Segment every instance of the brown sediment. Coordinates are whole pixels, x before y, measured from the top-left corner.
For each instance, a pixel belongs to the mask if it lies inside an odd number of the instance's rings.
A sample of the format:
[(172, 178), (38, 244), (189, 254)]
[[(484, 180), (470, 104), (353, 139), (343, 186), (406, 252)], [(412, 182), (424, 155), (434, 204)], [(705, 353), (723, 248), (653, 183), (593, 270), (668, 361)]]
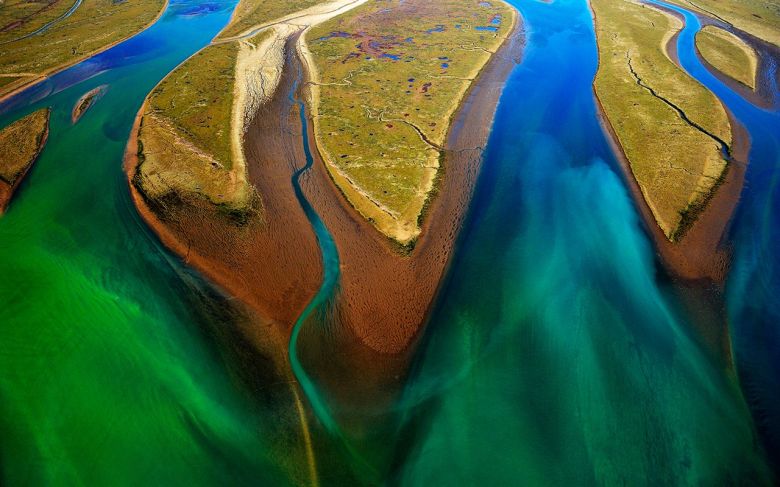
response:
[(113, 42), (91, 52), (78, 57), (72, 60), (39, 73), (30, 79), (26, 80), (6, 93), (0, 94), (0, 103), (1, 103), (23, 91), (44, 81), (48, 78), (81, 62), (102, 53), (123, 42), (143, 32), (151, 27), (161, 18), (168, 8), (170, 0), (165, 0), (165, 2), (155, 18), (150, 21), (146, 26), (136, 32), (131, 34), (124, 38)]
[(74, 105), (71, 114), (71, 119), (73, 124), (77, 123), (80, 119), (94, 104), (104, 94), (108, 87), (108, 85), (101, 85), (87, 92), (80, 97)]
[(146, 105), (138, 112), (127, 150), (125, 167), (134, 201), (144, 219), (167, 246), (223, 289), (251, 307), (267, 326), (276, 326), (286, 336), (290, 327), (319, 286), (322, 272), (316, 238), (292, 190), (291, 181), (292, 173), (306, 162), (302, 147), (295, 134), (286, 97), (294, 81), (291, 73), (285, 71), (273, 99), (259, 108), (257, 115), (247, 131), (245, 142), (249, 179), (262, 197), (260, 216), (250, 216), (247, 221), (238, 221), (212, 204), (192, 197), (182, 199), (172, 193), (168, 198), (148, 199), (138, 190), (136, 176), (139, 166), (137, 138)]
[(15, 193), (20, 186), (34, 164), (38, 159), (45, 146), (48, 139), (49, 131), (49, 120), (50, 110), (46, 108), (47, 112), (46, 123), (43, 133), (41, 134), (37, 149), (35, 153), (28, 162), (21, 172), (20, 171), (12, 181), (7, 181), (0, 177), (0, 216), (2, 216), (6, 211)]
[[(262, 199), (262, 219), (252, 218), (240, 225), (205, 202), (190, 198), (184, 201), (175, 196), (149, 201), (137, 187), (136, 175), (139, 164), (137, 138), (145, 106), (139, 111), (128, 146), (125, 167), (134, 201), (145, 220), (168, 246), (218, 285), (256, 310), (264, 319), (289, 329), (318, 288), (323, 271), (315, 236), (292, 190), (291, 179), (293, 172), (305, 164), (299, 123), (287, 95), (294, 81), (294, 69), (284, 69), (281, 82), (271, 101), (262, 106), (246, 133), (244, 143), (250, 179)], [(511, 36), (483, 70), (454, 117), (444, 156), (446, 172), (415, 249), (407, 256), (352, 209), (330, 179), (319, 156), (311, 172), (303, 176), (302, 186), (337, 242), (342, 265), (339, 299), (339, 314), (369, 348), (382, 353), (397, 353), (408, 347), (425, 318), (452, 249), (453, 243), (468, 204), (502, 84), (516, 61), (522, 44), (518, 21)], [(287, 52), (294, 51), (288, 42)]]
[[(705, 208), (679, 241), (671, 242), (661, 230), (641, 192), (637, 181), (631, 170), (629, 161), (620, 145), (616, 134), (610, 122), (604, 114), (604, 108), (594, 91), (601, 123), (608, 136), (608, 140), (623, 171), (624, 178), (660, 256), (666, 267), (673, 275), (686, 281), (709, 280), (721, 284), (727, 275), (729, 258), (727, 247), (721, 244), (732, 214), (740, 195), (744, 178), (745, 164), (732, 160), (726, 170), (724, 180), (718, 187)], [(749, 139), (745, 130), (727, 109), (733, 133), (732, 155), (735, 160), (746, 161), (749, 147)]]
[[(483, 69), (454, 114), (443, 157), (443, 173), (415, 248), (406, 254), (354, 210), (335, 185), (317, 152), (313, 131), (309, 130), (309, 144), (315, 158), (313, 167), (301, 175), (301, 188), (327, 227), (338, 248), (341, 274), (336, 294), (323, 327), (304, 325), (299, 342), (299, 356), (318, 382), (338, 404), (337, 415), (342, 426), (361, 441), (373, 441), (386, 424), (372, 415), (396, 394), (407, 369), (411, 350), (435, 297), (469, 203), (499, 97), (505, 81), (520, 56), (523, 38), (519, 18), (511, 35)], [(145, 106), (138, 113), (127, 150), (125, 168), (134, 202), (141, 215), (166, 246), (254, 312), (256, 320), (241, 330), (258, 346), (268, 346), (268, 336), (273, 336), (276, 348), (284, 353), (292, 327), (321, 284), (323, 273), (320, 250), (310, 224), (297, 199), (291, 180), (294, 171), (306, 164), (298, 110), (288, 96), (302, 64), (294, 48), (297, 36), (287, 41), (285, 70), (271, 100), (261, 107), (245, 134), (244, 147), (250, 180), (263, 201), (261, 213), (238, 226), (209, 203), (172, 197), (148, 201), (138, 188), (136, 179), (139, 163), (137, 138)]]

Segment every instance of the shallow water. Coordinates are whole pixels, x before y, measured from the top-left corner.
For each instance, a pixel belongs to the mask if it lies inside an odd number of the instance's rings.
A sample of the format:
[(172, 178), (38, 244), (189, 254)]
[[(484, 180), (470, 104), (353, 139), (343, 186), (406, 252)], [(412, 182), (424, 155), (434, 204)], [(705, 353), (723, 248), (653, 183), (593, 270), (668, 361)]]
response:
[[(324, 255), (325, 283), (297, 324), (291, 347), (291, 362), (320, 426), (312, 422), (313, 434), (338, 438), (327, 462), (318, 462), (322, 484), (343, 483), (342, 473), (324, 471), (341, 462), (369, 483), (382, 471), (390, 484), (586, 484), (718, 484), (729, 478), (758, 483), (767, 480), (766, 455), (757, 447), (753, 416), (766, 446), (778, 442), (779, 312), (774, 297), (780, 284), (773, 247), (778, 240), (776, 174), (778, 147), (777, 113), (758, 111), (703, 71), (691, 53), (689, 29), (680, 38), (680, 56), (685, 68), (719, 94), (755, 137), (746, 189), (734, 223), (735, 261), (728, 287), (728, 306), (738, 369), (747, 404), (737, 382), (701, 349), (662, 274), (597, 120), (591, 85), (597, 63), (592, 18), (584, 0), (513, 0), (525, 19), (529, 37), (523, 61), (506, 84), (467, 222), (403, 394), (387, 413), (396, 418), (396, 428), (371, 449), (395, 451), (391, 464), (364, 466), (364, 458), (385, 458), (352, 446), (331, 414), (328, 391), (317, 387), (296, 359), (295, 336), (338, 286), (338, 255), (324, 225), (307, 207)], [(0, 126), (42, 106), (53, 106), (50, 142), (0, 223), (0, 372), (0, 483), (177, 484), (285, 484), (296, 438), (278, 438), (276, 407), (250, 397), (235, 377), (236, 357), (215, 344), (213, 329), (229, 324), (216, 293), (163, 249), (138, 218), (130, 200), (120, 162), (133, 119), (144, 97), (169, 70), (209, 41), (227, 20), (234, 1), (219, 2), (175, 1), (161, 21), (137, 37), (60, 74), (0, 106)], [(110, 87), (75, 127), (70, 124), (70, 110), (81, 94), (104, 83)], [(308, 205), (297, 184), (304, 167), (291, 181), (305, 210)]]

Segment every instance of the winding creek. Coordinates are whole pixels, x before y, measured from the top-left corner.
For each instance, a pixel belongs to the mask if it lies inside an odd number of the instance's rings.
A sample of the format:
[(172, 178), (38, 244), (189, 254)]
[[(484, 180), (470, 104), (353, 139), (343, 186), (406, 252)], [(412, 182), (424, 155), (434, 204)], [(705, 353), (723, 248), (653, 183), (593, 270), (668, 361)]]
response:
[[(713, 91), (752, 135), (745, 189), (732, 225), (733, 265), (725, 292), (738, 380), (704, 351), (686, 319), (672, 282), (664, 276), (600, 125), (591, 85), (598, 63), (591, 13), (585, 0), (512, 0), (524, 17), (527, 39), (523, 60), (506, 83), (467, 220), (401, 397), (387, 408), (395, 427), (374, 449), (394, 452), (387, 464), (371, 466), (392, 484), (514, 484), (520, 472), (526, 484), (715, 484), (726, 477), (758, 484), (769, 482), (768, 453), (780, 451), (780, 289), (778, 166), (780, 162), (780, 113), (756, 108), (710, 74), (696, 57), (693, 42), (699, 21), (681, 8), (687, 24), (678, 39), (678, 54), (683, 68)], [(4, 311), (0, 329), (0, 483), (139, 484), (152, 479), (159, 484), (286, 484), (285, 457), (299, 451), (277, 437), (278, 407), (248, 395), (235, 376), (236, 360), (214, 337), (225, 321), (223, 297), (162, 247), (135, 214), (121, 166), (129, 130), (145, 96), (166, 73), (210, 41), (227, 21), (235, 1), (176, 0), (154, 26), (131, 39), (62, 72), (0, 104), (0, 127), (42, 106), (53, 107), (49, 142), (0, 223), (0, 305)], [(295, 325), (289, 348), (292, 368), (321, 427), (314, 434), (343, 435), (328, 408), (327, 391), (317, 388), (297, 359), (295, 340), (313, 313), (321, 313), (338, 286), (339, 255), (326, 228), (301, 191), (300, 181), (313, 162), (305, 142), (306, 163), (290, 181), (317, 235), (323, 256), (324, 283)], [(70, 109), (82, 94), (105, 83), (109, 90), (74, 126)], [(321, 482), (339, 484), (340, 474), (323, 471), (332, 461), (319, 464)], [(294, 101), (305, 133), (307, 126), (302, 102)], [(347, 478), (361, 477), (360, 465)]]

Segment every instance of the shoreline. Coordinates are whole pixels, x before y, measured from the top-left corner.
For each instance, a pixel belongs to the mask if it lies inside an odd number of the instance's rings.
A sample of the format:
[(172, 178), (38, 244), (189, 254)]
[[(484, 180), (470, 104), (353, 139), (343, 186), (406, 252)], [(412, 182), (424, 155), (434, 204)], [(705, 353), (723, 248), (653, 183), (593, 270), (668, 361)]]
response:
[[(730, 257), (728, 248), (723, 238), (726, 234), (744, 182), (745, 165), (731, 161), (725, 170), (723, 182), (717, 187), (706, 205), (679, 241), (671, 242), (662, 231), (643, 195), (614, 129), (607, 116), (601, 101), (594, 87), (593, 94), (596, 105), (597, 116), (620, 169), (621, 174), (645, 228), (654, 244), (654, 249), (667, 271), (675, 278), (685, 283), (712, 282), (722, 286), (728, 271)], [(731, 126), (732, 138), (732, 154), (734, 159), (746, 161), (749, 151), (749, 137), (730, 111), (724, 106)], [(676, 44), (680, 31), (676, 31), (663, 47), (667, 56), (680, 68)], [(595, 36), (598, 30), (598, 21), (591, 8)], [(678, 14), (664, 10), (665, 12), (681, 20)], [(599, 68), (602, 54), (598, 53)]]
[(4, 94), (0, 95), (0, 104), (12, 98), (20, 93), (41, 83), (53, 76), (97, 55), (102, 53), (131, 38), (145, 31), (157, 23), (163, 16), (170, 6), (170, 0), (165, 0), (163, 6), (154, 19), (153, 19), (141, 29), (121, 39), (117, 40), (90, 53), (88, 53), (69, 62), (61, 64), (37, 74), (37, 77), (31, 79), (10, 91)]

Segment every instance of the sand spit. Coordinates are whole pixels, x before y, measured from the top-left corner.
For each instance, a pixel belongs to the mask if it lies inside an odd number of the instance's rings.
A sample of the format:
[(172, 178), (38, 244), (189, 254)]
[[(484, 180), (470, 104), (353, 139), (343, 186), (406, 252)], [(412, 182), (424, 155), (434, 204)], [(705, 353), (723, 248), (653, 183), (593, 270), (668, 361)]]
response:
[[(335, 240), (342, 265), (338, 309), (338, 316), (366, 346), (378, 353), (391, 354), (401, 353), (409, 347), (425, 320), (452, 252), (454, 242), (468, 206), (482, 157), (482, 149), (487, 141), (498, 100), (506, 77), (519, 59), (523, 44), (519, 20), (508, 39), (491, 59), (465, 97), (454, 117), (445, 145), (444, 174), (439, 186), (439, 193), (432, 203), (416, 245), (409, 255), (402, 255), (391, 241), (381, 234), (350, 205), (336, 187), (318, 153), (312, 173), (303, 183), (305, 193), (322, 218)], [(309, 132), (310, 146), (315, 147), (314, 134)]]

